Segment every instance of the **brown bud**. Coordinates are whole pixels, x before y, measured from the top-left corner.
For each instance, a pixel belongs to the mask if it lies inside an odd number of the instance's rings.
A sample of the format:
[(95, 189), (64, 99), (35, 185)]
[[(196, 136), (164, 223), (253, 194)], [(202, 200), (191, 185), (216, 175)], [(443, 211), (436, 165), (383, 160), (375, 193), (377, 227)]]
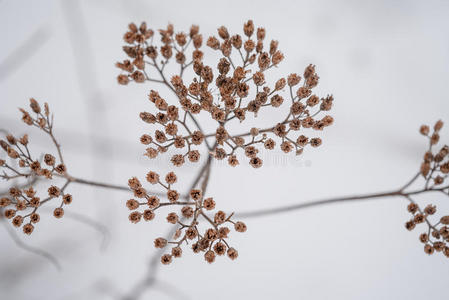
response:
[(443, 216), (440, 220), (441, 223), (445, 225), (449, 225), (449, 216)]
[(33, 98), (31, 98), (30, 101), (30, 106), (32, 110), (36, 113), (40, 113), (41, 111), (41, 109), (37, 101)]
[(425, 125), (423, 125), (419, 128), (421, 129), (419, 130), (421, 134), (427, 136), (429, 133), (429, 126)]

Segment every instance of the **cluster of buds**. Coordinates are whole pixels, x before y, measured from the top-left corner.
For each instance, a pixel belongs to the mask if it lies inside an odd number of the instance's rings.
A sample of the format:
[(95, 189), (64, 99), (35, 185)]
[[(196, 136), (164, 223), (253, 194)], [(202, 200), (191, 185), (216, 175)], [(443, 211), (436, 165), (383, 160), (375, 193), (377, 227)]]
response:
[[(242, 222), (232, 220), (233, 213), (228, 215), (222, 211), (217, 211), (212, 218), (206, 213), (215, 209), (215, 203), (214, 199), (210, 197), (206, 198), (201, 189), (192, 189), (189, 194), (185, 199), (180, 199), (180, 194), (175, 190), (171, 186), (177, 182), (177, 175), (173, 172), (169, 172), (162, 180), (157, 172), (151, 171), (147, 173), (146, 180), (153, 185), (158, 185), (166, 190), (166, 201), (161, 201), (159, 197), (149, 194), (136, 177), (129, 179), (128, 184), (136, 199), (129, 199), (126, 203), (127, 208), (132, 211), (129, 216), (129, 220), (133, 223), (138, 223), (142, 219), (149, 222), (155, 218), (155, 211), (163, 207), (181, 207), (178, 212), (174, 211), (169, 212), (166, 218), (167, 222), (175, 226), (175, 233), (171, 241), (161, 237), (155, 239), (154, 244), (156, 248), (164, 248), (171, 245), (172, 247), (169, 253), (162, 255), (161, 260), (162, 264), (170, 264), (173, 258), (178, 258), (182, 256), (182, 245), (192, 243), (191, 247), (194, 253), (204, 252), (204, 258), (209, 263), (214, 262), (217, 255), (219, 256), (227, 254), (228, 257), (233, 260), (237, 258), (238, 254), (237, 250), (229, 245), (227, 239), (231, 229), (225, 225), (232, 225), (237, 232), (246, 232), (246, 225)], [(200, 228), (202, 226), (206, 228), (201, 234)]]
[[(154, 33), (153, 29), (148, 29), (144, 21), (138, 28), (134, 23), (129, 24), (129, 31), (126, 32), (123, 38), (127, 45), (122, 48), (129, 58), (121, 62), (116, 63), (116, 66), (126, 73), (119, 75), (117, 79), (119, 84), (125, 85), (132, 81), (138, 83), (142, 83), (146, 81), (152, 81), (147, 72), (149, 66), (159, 66), (157, 62), (158, 57), (160, 53), (162, 71), (175, 52), (175, 57), (176, 63), (180, 64), (182, 70), (191, 65), (193, 61), (201, 61), (203, 54), (199, 49), (202, 44), (202, 37), (199, 33), (199, 26), (193, 26), (191, 27), (188, 35), (182, 32), (175, 35), (173, 25), (168, 25), (166, 29), (159, 29), (162, 45), (159, 50), (153, 43)], [(192, 42), (195, 48), (188, 64), (185, 51)]]
[[(203, 61), (204, 54), (201, 50), (203, 39), (198, 26), (192, 26), (188, 34), (183, 32), (175, 33), (173, 26), (159, 30), (162, 46), (158, 49), (154, 41), (154, 32), (143, 23), (139, 28), (134, 24), (130, 24), (124, 39), (127, 44), (123, 49), (130, 59), (115, 64), (125, 73), (118, 76), (119, 83), (126, 84), (130, 81), (141, 83), (146, 81), (162, 83), (176, 94), (178, 102), (171, 105), (153, 89), (149, 94), (149, 100), (155, 105), (157, 112), (143, 112), (139, 115), (144, 122), (162, 126), (150, 134), (146, 134), (141, 137), (141, 143), (149, 145), (145, 155), (153, 159), (160, 153), (164, 153), (171, 147), (178, 149), (186, 148), (183, 153), (173, 155), (171, 161), (176, 167), (184, 164), (186, 157), (192, 162), (198, 162), (200, 153), (192, 149), (192, 145), (200, 145), (206, 138), (216, 137), (216, 146), (209, 153), (219, 160), (227, 159), (230, 166), (237, 166), (239, 162), (236, 152), (241, 148), (252, 167), (257, 168), (263, 164), (262, 159), (258, 155), (258, 144), (271, 151), (277, 145), (285, 153), (293, 152), (299, 155), (307, 145), (319, 147), (323, 141), (318, 137), (309, 138), (304, 131), (313, 130), (320, 131), (334, 122), (330, 115), (318, 116), (322, 113), (331, 110), (333, 103), (333, 96), (328, 96), (321, 98), (313, 93), (312, 89), (317, 86), (319, 79), (314, 65), (309, 65), (301, 76), (293, 73), (270, 84), (265, 79), (266, 71), (280, 64), (285, 57), (278, 49), (278, 42), (274, 40), (265, 45), (265, 28), (255, 28), (251, 19), (243, 25), (243, 36), (238, 34), (230, 35), (224, 25), (217, 29), (219, 38), (212, 36), (208, 38), (206, 45), (220, 54), (215, 66), (206, 65)], [(288, 102), (289, 108), (287, 114), (276, 123), (266, 128), (252, 128), (246, 133), (236, 134), (230, 133), (226, 127), (229, 122), (237, 120), (243, 123), (251, 113), (255, 118), (263, 109), (280, 107)], [(207, 134), (201, 130), (194, 116), (203, 112), (218, 123), (215, 131)], [(173, 55), (180, 66), (180, 74), (165, 75), (163, 71)], [(182, 79), (186, 70), (191, 70), (191, 80)], [(187, 55), (186, 50), (193, 43), (192, 55)], [(158, 61), (159, 53), (162, 60)]]
[[(425, 180), (423, 192), (437, 191), (449, 197), (449, 187), (447, 178), (449, 173), (449, 146), (445, 145), (439, 149), (435, 149), (439, 141), (440, 137), (439, 133), (443, 126), (443, 122), (438, 120), (433, 127), (433, 132), (430, 132), (429, 126), (425, 125), (421, 126), (420, 133), (429, 139), (429, 146), (428, 150), (425, 154), (420, 169), (420, 176)], [(423, 224), (427, 225), (427, 230), (420, 235), (419, 239), (424, 245), (424, 252), (430, 255), (436, 252), (442, 252), (445, 256), (449, 257), (449, 216), (436, 217), (437, 209), (435, 205), (429, 204), (423, 209), (413, 200), (410, 194), (405, 196), (411, 201), (407, 209), (413, 217), (404, 226), (411, 231), (419, 224)]]
[[(0, 140), (0, 145), (10, 159), (16, 161), (21, 170), (16, 169), (3, 160), (0, 161), (0, 166), (3, 167), (3, 174), (0, 175), (0, 178), (8, 180), (21, 177), (41, 176), (51, 180), (56, 173), (62, 176), (66, 174), (66, 167), (62, 161), (51, 154), (45, 154), (43, 158), (43, 163), (41, 162), (42, 158), (32, 157), (29, 148), (29, 139), (27, 133), (19, 138), (9, 135), (6, 136), (6, 140)], [(32, 98), (30, 100), (30, 106), (35, 116), (33, 117), (28, 111), (21, 109), (23, 122), (30, 126), (34, 126), (40, 129), (52, 137), (53, 135), (52, 131), (53, 127), (53, 119), (50, 115), (48, 104), (44, 103), (44, 111), (42, 112), (40, 106), (36, 100)]]
[[(29, 147), (29, 138), (26, 134), (19, 138), (9, 135), (6, 136), (6, 140), (0, 139), (0, 147), (5, 151), (9, 160), (0, 159), (0, 168), (2, 171), (0, 178), (6, 180), (19, 179), (50, 180), (56, 177), (65, 177), (67, 174), (67, 170), (60, 153), (60, 148), (53, 135), (53, 118), (50, 113), (47, 102), (42, 110), (38, 102), (34, 99), (30, 99), (31, 113), (23, 109), (19, 109), (23, 113), (22, 119), (27, 125), (36, 127), (43, 131), (51, 137), (59, 154), (57, 159), (54, 155), (47, 153), (40, 157), (33, 156), (32, 152)], [(37, 211), (43, 204), (53, 199), (60, 198), (61, 203), (54, 211), (53, 215), (57, 218), (61, 218), (64, 213), (63, 206), (72, 203), (72, 195), (64, 192), (67, 185), (59, 187), (55, 185), (50, 185), (45, 196), (41, 199), (38, 195), (37, 191), (31, 185), (24, 188), (17, 186), (10, 187), (8, 195), (3, 195), (0, 199), (0, 206), (6, 218), (12, 220), (12, 224), (16, 227), (22, 227), (24, 233), (30, 235), (34, 229), (34, 225), (40, 221), (40, 216)]]
[(427, 188), (432, 182), (434, 186), (438, 186), (442, 185), (448, 176), (449, 172), (449, 146), (445, 145), (434, 155), (434, 146), (438, 144), (440, 137), (439, 133), (443, 126), (443, 122), (440, 120), (435, 123), (433, 128), (433, 132), (430, 134), (430, 128), (426, 125), (421, 126), (420, 133), (425, 136), (429, 139), (429, 150), (425, 153), (422, 165), (421, 166), (421, 172), (422, 176), (426, 179), (426, 184)]
[[(191, 131), (188, 126), (185, 119), (180, 119), (178, 106), (168, 105), (166, 101), (160, 97), (158, 93), (152, 90), (150, 93), (150, 99), (160, 111), (154, 115), (148, 112), (141, 112), (140, 116), (143, 121), (150, 124), (160, 124), (164, 130), (155, 130), (154, 137), (148, 134), (142, 135), (140, 139), (141, 143), (148, 146), (144, 155), (150, 158), (155, 158), (160, 153), (166, 152), (168, 148), (172, 146), (178, 149), (187, 149), (181, 154), (176, 154), (172, 156), (171, 161), (175, 166), (182, 166), (185, 162), (186, 158), (191, 162), (198, 162), (200, 158), (200, 152), (192, 147), (202, 145), (205, 138), (203, 133), (199, 130)], [(184, 135), (181, 131), (185, 131)]]

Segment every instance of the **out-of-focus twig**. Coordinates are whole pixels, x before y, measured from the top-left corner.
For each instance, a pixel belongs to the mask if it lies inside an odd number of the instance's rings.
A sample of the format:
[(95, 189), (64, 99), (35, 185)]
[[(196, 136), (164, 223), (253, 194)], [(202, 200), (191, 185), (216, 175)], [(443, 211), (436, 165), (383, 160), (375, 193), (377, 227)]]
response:
[(390, 191), (392, 192), (387, 192), (368, 194), (351, 196), (343, 197), (338, 197), (320, 200), (302, 203), (269, 208), (237, 213), (234, 215), (239, 218), (250, 218), (268, 216), (284, 213), (287, 213), (312, 207), (332, 204), (342, 202), (351, 202), (365, 200), (369, 200), (379, 198), (402, 196), (401, 194), (396, 191)]
[[(104, 225), (99, 222), (95, 221), (94, 219), (89, 217), (82, 214), (71, 211), (66, 211), (63, 217), (68, 218), (74, 220), (74, 221), (82, 223), (90, 227), (99, 232), (102, 236), (102, 240), (100, 244), (100, 250), (105, 250), (109, 242), (110, 238), (110, 232), (108, 228)], [(48, 212), (52, 212), (53, 210), (49, 208), (45, 207), (46, 208), (42, 208), (42, 211)]]
[(162, 281), (161, 279), (156, 279), (154, 283), (154, 289), (159, 290), (167, 295), (173, 297), (171, 298), (179, 300), (182, 299), (190, 299), (190, 297), (182, 292), (177, 286), (166, 281)]
[[(109, 128), (105, 102), (103, 101), (99, 87), (97, 73), (95, 67), (95, 55), (91, 45), (91, 41), (89, 31), (84, 16), (80, 1), (60, 1), (65, 18), (64, 18), (66, 25), (75, 63), (75, 70), (81, 94), (85, 102), (85, 107), (89, 128), (89, 134), (90, 148), (92, 152), (92, 156), (96, 153), (100, 153), (108, 155), (112, 157), (111, 147), (105, 146), (94, 136), (95, 132), (100, 132), (107, 137)], [(92, 163), (93, 173), (96, 178), (107, 174), (112, 174), (110, 165), (103, 163), (95, 158)]]
[[(131, 192), (130, 188), (128, 186), (122, 185), (118, 185), (109, 183), (94, 181), (89, 180), (80, 178), (72, 177), (70, 177), (70, 182), (75, 183), (93, 186), (94, 187), (98, 187), (108, 189), (118, 190), (122, 191)], [(152, 191), (153, 196), (154, 195), (160, 196), (164, 196), (167, 194), (157, 191)]]
[(32, 33), (30, 37), (12, 51), (12, 53), (5, 58), (0, 64), (0, 83), (23, 65), (29, 59), (36, 53), (38, 49), (42, 47), (51, 37), (51, 32), (47, 26), (42, 26)]
[(110, 238), (110, 232), (106, 226), (98, 222), (93, 219), (86, 216), (85, 215), (73, 212), (68, 212), (66, 216), (76, 221), (87, 225), (93, 228), (99, 232), (102, 236), (102, 240), (100, 244), (100, 250), (104, 251), (106, 248), (109, 242)]
[(61, 271), (61, 266), (57, 259), (51, 254), (48, 252), (38, 248), (29, 245), (25, 243), (18, 237), (16, 233), (5, 221), (2, 210), (0, 210), (0, 221), (6, 230), (8, 234), (17, 246), (22, 249), (26, 251), (34, 254), (43, 258), (47, 260), (59, 271)]

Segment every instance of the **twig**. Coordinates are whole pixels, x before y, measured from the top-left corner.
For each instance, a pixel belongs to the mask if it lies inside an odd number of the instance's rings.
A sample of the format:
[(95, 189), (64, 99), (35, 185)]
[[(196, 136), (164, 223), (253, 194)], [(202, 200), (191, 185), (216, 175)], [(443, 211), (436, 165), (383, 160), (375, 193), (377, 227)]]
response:
[(50, 39), (51, 35), (49, 28), (42, 26), (32, 33), (32, 35), (25, 41), (11, 52), (11, 53), (5, 60), (0, 63), (0, 82), (1, 82), (10, 75), (18, 69), (30, 59), (38, 50), (40, 48)]
[[(122, 191), (131, 192), (130, 188), (128, 186), (122, 185), (117, 185), (108, 183), (93, 181), (80, 178), (72, 177), (69, 178), (71, 182), (81, 184), (108, 189), (118, 190)], [(152, 194), (155, 195), (161, 196), (165, 196), (166, 194), (162, 192), (153, 192), (152, 190)]]
[[(102, 236), (102, 240), (100, 244), (100, 250), (103, 251), (106, 249), (110, 239), (111, 234), (110, 233), (109, 229), (104, 225), (85, 215), (71, 211), (67, 211), (64, 215), (64, 218), (68, 218), (73, 220), (84, 224), (90, 227), (99, 232)], [(48, 212), (53, 211), (47, 208), (43, 208), (43, 210)]]
[(400, 190), (384, 192), (340, 197), (326, 199), (303, 203), (283, 206), (272, 208), (236, 213), (236, 217), (242, 218), (246, 218), (259, 217), (284, 213), (290, 212), (307, 208), (317, 206), (332, 204), (342, 202), (366, 200), (389, 197), (403, 197), (407, 198), (411, 195), (415, 195), (433, 191), (436, 192), (440, 192), (445, 190), (449, 188), (449, 187), (443, 187), (436, 189), (430, 189), (424, 188), (424, 189), (407, 192), (404, 192), (402, 187)]
[(367, 200), (386, 197), (392, 197), (403, 196), (400, 192), (395, 191), (391, 192), (375, 193), (371, 194), (343, 197), (331, 198), (309, 202), (289, 205), (272, 208), (263, 209), (257, 210), (238, 213), (235, 214), (237, 218), (249, 218), (266, 216), (278, 214), (291, 212), (295, 211), (316, 206), (326, 205), (341, 202), (345, 202), (363, 200)]

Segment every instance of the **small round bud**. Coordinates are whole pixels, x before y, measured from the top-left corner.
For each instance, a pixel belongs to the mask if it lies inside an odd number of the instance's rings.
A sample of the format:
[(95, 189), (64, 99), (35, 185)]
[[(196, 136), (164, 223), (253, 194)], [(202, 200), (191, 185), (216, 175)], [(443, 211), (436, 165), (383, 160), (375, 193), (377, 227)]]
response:
[(247, 228), (246, 224), (240, 221), (239, 221), (234, 224), (235, 231), (236, 230), (238, 232), (244, 232), (248, 229)]
[(63, 208), (56, 208), (53, 212), (54, 217), (58, 218), (59, 219), (63, 217), (64, 213), (64, 212)]
[(164, 238), (160, 237), (154, 240), (154, 246), (157, 248), (164, 248), (167, 244), (167, 240)]

